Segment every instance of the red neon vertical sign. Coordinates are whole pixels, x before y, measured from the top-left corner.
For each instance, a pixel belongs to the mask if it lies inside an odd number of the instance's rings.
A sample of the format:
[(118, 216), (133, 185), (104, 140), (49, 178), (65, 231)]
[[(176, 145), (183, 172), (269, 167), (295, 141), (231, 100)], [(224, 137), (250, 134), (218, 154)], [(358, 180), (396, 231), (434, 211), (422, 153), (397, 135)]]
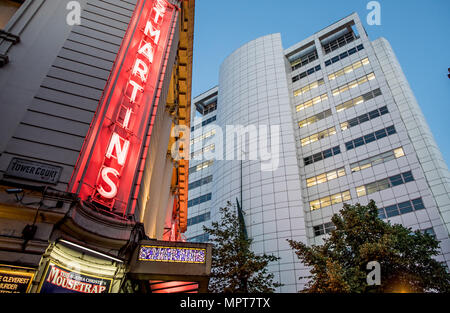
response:
[(150, 118), (155, 101), (156, 90), (167, 45), (170, 36), (169, 32), (174, 19), (176, 8), (165, 0), (140, 0), (137, 5), (100, 103), (79, 157), (69, 188), (71, 192), (78, 193), (81, 199), (95, 202), (116, 212), (124, 213), (127, 207), (130, 194), (132, 190), (133, 180), (139, 165), (139, 160)]

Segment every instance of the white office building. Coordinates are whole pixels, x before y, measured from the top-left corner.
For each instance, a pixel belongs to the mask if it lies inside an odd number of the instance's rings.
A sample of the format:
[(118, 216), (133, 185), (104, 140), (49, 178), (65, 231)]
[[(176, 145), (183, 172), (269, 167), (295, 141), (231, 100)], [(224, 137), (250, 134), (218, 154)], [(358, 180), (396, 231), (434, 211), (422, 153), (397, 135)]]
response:
[[(309, 272), (298, 260), (285, 239), (292, 239), (312, 245), (322, 243), (324, 236), (333, 229), (330, 218), (341, 209), (344, 203), (366, 205), (371, 198), (376, 201), (381, 218), (435, 235), (441, 242), (441, 254), (436, 258), (450, 265), (450, 178), (448, 169), (390, 44), (383, 37), (370, 42), (357, 14), (353, 14), (284, 50), (280, 34), (267, 35), (249, 42), (232, 53), (221, 65), (218, 86), (200, 95), (193, 100), (197, 110), (192, 110), (191, 156), (202, 160), (190, 160), (188, 225), (187, 238), (191, 241), (208, 241), (201, 227), (220, 217), (217, 208), (241, 198), (249, 237), (253, 238), (252, 248), (255, 252), (278, 255), (281, 259), (270, 266), (276, 280), (284, 284), (278, 292), (295, 292), (304, 288)], [(249, 160), (250, 149), (244, 151), (245, 160), (230, 160), (233, 153), (239, 153), (241, 148), (226, 146), (218, 148), (218, 134), (225, 136), (226, 125), (242, 125), (246, 127), (279, 126), (279, 141), (271, 140), (272, 156), (277, 152), (278, 159), (274, 170), (263, 170), (266, 160)], [(211, 156), (211, 151), (222, 152), (224, 160), (201, 158), (202, 154)]]

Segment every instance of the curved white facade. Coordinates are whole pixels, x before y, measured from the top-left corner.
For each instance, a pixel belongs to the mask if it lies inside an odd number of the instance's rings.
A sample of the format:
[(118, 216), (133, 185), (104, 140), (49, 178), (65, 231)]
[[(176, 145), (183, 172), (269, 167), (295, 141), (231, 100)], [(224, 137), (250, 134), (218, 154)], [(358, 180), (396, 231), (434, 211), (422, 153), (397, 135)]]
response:
[[(272, 149), (278, 150), (278, 162), (272, 159), (275, 170), (262, 171), (260, 163), (267, 164), (258, 153), (258, 160), (243, 160), (242, 165), (242, 206), (245, 213), (245, 220), (249, 237), (253, 239), (252, 249), (257, 253), (273, 254), (281, 258), (279, 262), (271, 264), (270, 269), (275, 275), (275, 281), (282, 282), (281, 292), (295, 292), (301, 287), (298, 276), (304, 276), (297, 258), (285, 239), (291, 239), (306, 242), (306, 236), (303, 205), (300, 190), (300, 177), (297, 163), (295, 139), (292, 121), (292, 116), (284, 55), (280, 35), (274, 34), (256, 39), (244, 45), (228, 57), (221, 65), (217, 112), (217, 125), (226, 133), (226, 125), (242, 125), (246, 127), (252, 124), (257, 130), (262, 125), (280, 126), (280, 133), (278, 147), (272, 146)], [(211, 211), (212, 220), (217, 219), (218, 208), (226, 205), (227, 201), (234, 201), (241, 198), (241, 161), (237, 159), (238, 148), (236, 143), (233, 147), (225, 146), (224, 156), (226, 160), (216, 161), (213, 167), (214, 181), (212, 190)], [(248, 153), (243, 155), (245, 159), (250, 157)], [(230, 160), (233, 152), (235, 160)], [(247, 141), (246, 149), (250, 148)], [(262, 134), (258, 134), (259, 140)]]

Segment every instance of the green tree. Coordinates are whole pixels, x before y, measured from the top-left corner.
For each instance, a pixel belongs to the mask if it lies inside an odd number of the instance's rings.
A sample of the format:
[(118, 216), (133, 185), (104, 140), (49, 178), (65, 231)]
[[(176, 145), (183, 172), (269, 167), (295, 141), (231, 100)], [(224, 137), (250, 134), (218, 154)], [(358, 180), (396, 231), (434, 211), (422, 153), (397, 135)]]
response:
[(211, 277), (209, 285), (209, 292), (220, 293), (270, 293), (275, 291), (275, 288), (282, 285), (273, 281), (274, 275), (268, 272), (267, 267), (270, 262), (277, 261), (279, 258), (272, 255), (256, 255), (250, 248), (253, 239), (247, 238), (243, 221), (236, 213), (236, 207), (229, 202), (226, 207), (218, 209), (221, 215), (221, 219), (217, 222), (213, 222), (210, 228), (204, 226), (204, 231), (210, 235), (210, 241), (213, 245), (212, 252), (212, 262)]
[[(398, 224), (394, 225), (385, 222), (378, 217), (378, 210), (373, 200), (366, 206), (345, 204), (340, 214), (336, 214), (331, 218), (335, 228), (325, 240), (323, 245), (307, 247), (304, 243), (288, 240), (300, 260), (309, 267), (312, 275), (305, 292), (322, 293), (338, 292), (343, 293), (387, 292), (450, 292), (450, 276), (445, 265), (437, 261), (432, 257), (439, 254), (439, 242), (433, 237), (418, 231), (413, 232), (408, 228)], [(381, 285), (369, 286), (366, 279), (369, 272), (366, 265), (372, 261), (377, 261), (381, 266)]]

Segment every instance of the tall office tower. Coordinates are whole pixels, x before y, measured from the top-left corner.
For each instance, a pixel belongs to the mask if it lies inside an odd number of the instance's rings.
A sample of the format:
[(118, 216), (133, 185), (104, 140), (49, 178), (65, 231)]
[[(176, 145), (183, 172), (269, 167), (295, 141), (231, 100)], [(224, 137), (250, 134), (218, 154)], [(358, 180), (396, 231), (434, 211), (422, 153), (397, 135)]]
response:
[[(217, 109), (214, 113), (216, 126), (225, 133), (225, 125), (243, 125), (250, 129), (254, 126), (259, 130), (261, 125), (279, 126), (279, 140), (271, 140), (272, 165), (276, 165), (273, 170), (267, 168), (267, 158), (261, 161), (254, 160), (248, 155), (253, 150), (230, 145), (224, 147), (224, 158), (243, 149), (246, 160), (220, 160), (208, 161), (207, 184), (203, 184), (200, 194), (195, 188), (189, 191), (189, 238), (206, 240), (199, 226), (218, 218), (218, 208), (241, 197), (248, 234), (254, 240), (252, 248), (255, 252), (273, 254), (282, 258), (269, 267), (277, 280), (285, 285), (278, 291), (294, 292), (303, 288), (309, 274), (307, 269), (298, 261), (285, 239), (299, 240), (310, 245), (323, 243), (323, 239), (333, 228), (331, 217), (341, 209), (343, 204), (368, 203), (371, 198), (377, 202), (381, 219), (433, 234), (440, 242), (441, 253), (437, 259), (450, 265), (450, 196), (449, 172), (416, 100), (389, 43), (383, 37), (370, 42), (357, 14), (353, 14), (283, 51), (280, 34), (268, 35), (249, 42), (228, 56), (220, 67)], [(203, 148), (217, 150), (218, 129), (210, 140), (216, 144), (203, 143)], [(195, 130), (190, 137), (196, 142), (212, 130)], [(193, 100), (200, 103), (209, 96), (206, 92)], [(259, 131), (259, 145), (266, 140), (264, 132)], [(190, 182), (202, 178), (192, 179), (196, 173), (190, 172)], [(201, 204), (202, 210), (194, 209)]]
[(55, 1), (33, 0), (0, 2), (0, 63), (0, 275), (13, 284), (1, 284), (0, 292), (73, 292), (94, 293), (117, 292), (173, 292), (206, 290), (211, 256), (209, 245), (183, 242), (181, 236), (187, 226), (187, 179), (188, 161), (173, 159), (170, 152), (175, 138), (170, 135), (172, 127), (179, 125), (190, 126), (190, 106), (195, 0), (105, 0)]

